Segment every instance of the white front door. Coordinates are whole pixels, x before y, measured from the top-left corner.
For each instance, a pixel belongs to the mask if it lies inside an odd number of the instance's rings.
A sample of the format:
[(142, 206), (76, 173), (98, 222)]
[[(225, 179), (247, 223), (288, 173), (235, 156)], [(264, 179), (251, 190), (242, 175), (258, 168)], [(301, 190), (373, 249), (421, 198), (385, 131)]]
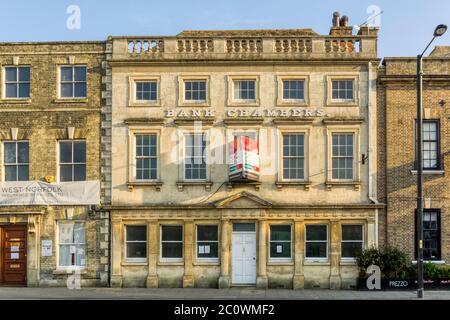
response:
[(232, 234), (232, 284), (256, 284), (256, 232), (237, 232)]

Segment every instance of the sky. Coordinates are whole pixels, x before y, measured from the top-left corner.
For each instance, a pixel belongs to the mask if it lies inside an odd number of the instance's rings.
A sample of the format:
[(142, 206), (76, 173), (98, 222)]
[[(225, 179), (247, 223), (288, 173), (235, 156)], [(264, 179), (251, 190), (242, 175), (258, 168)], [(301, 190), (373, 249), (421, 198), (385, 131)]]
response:
[[(319, 34), (328, 34), (333, 11), (337, 11), (348, 16), (350, 25), (359, 25), (365, 22), (378, 12), (383, 12), (370, 22), (380, 26), (378, 53), (379, 57), (392, 56), (415, 56), (422, 51), (431, 39), (435, 26), (441, 23), (450, 25), (450, 0), (269, 0), (119, 0), (0, 0), (0, 42), (92, 40), (104, 40), (110, 35), (159, 35), (175, 35), (183, 30), (311, 28)], [(442, 37), (436, 39), (433, 45), (450, 45), (450, 31)]]

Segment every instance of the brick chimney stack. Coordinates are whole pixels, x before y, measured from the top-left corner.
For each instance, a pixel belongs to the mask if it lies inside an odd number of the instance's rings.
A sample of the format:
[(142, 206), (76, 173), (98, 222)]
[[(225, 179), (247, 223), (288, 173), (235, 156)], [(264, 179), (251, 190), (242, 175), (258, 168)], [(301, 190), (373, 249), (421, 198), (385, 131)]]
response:
[(336, 11), (336, 12), (333, 13), (332, 24), (329, 35), (338, 36), (351, 36), (353, 27), (349, 25), (349, 20), (348, 16), (344, 15), (340, 18), (340, 13)]

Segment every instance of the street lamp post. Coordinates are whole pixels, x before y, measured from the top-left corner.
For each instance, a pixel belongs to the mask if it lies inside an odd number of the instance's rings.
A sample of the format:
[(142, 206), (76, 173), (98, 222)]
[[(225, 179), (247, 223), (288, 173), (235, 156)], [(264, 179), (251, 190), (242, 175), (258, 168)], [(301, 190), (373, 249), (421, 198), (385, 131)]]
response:
[(422, 135), (423, 131), (422, 98), (422, 91), (423, 73), (422, 64), (423, 56), (435, 38), (443, 35), (447, 29), (447, 25), (439, 24), (436, 28), (432, 39), (422, 53), (417, 56), (417, 126), (416, 130), (417, 134), (417, 157), (416, 155), (417, 163), (417, 236), (417, 249), (418, 282), (417, 297), (419, 298), (423, 298), (424, 287), (423, 278), (423, 162), (423, 142)]

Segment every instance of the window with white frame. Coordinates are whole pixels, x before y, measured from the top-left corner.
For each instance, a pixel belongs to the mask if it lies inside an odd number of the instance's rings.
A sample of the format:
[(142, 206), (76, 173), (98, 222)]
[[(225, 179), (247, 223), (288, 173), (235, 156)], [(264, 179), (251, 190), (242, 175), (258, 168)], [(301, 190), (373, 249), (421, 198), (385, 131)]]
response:
[(84, 223), (80, 222), (58, 222), (59, 243), (58, 244), (58, 267), (86, 267), (86, 248), (85, 227)]
[(217, 260), (218, 258), (218, 225), (197, 225), (197, 259), (213, 259)]
[(206, 80), (184, 80), (184, 100), (187, 102), (205, 102), (206, 100), (206, 84), (207, 86)]
[(332, 100), (341, 101), (353, 101), (354, 99), (354, 79), (333, 79), (335, 80), (331, 80), (332, 85), (331, 92), (332, 96)]
[(183, 258), (183, 227), (180, 225), (161, 225), (161, 258), (165, 260), (179, 260)]
[(363, 230), (363, 225), (359, 224), (353, 225), (342, 225), (342, 232), (341, 255), (342, 258), (354, 258), (362, 251), (364, 247)]
[(317, 259), (326, 259), (328, 256), (328, 225), (306, 225), (306, 236), (305, 247), (306, 245), (305, 256), (306, 258)]
[(145, 261), (147, 257), (147, 226), (143, 225), (127, 225), (125, 231), (126, 229), (126, 259), (134, 261)]
[(291, 80), (282, 80), (283, 86), (283, 100), (303, 100), (305, 99), (304, 92), (304, 88), (305, 80), (293, 79)]
[(21, 66), (19, 67), (13, 66), (4, 68), (5, 74), (5, 90), (4, 97), (7, 99), (26, 99), (30, 97), (30, 66)]
[[(440, 139), (439, 124), (439, 120), (423, 120), (423, 134), (422, 138), (423, 142), (423, 170), (439, 170), (441, 165), (440, 162), (440, 144), (439, 137)], [(417, 160), (415, 166), (417, 168)], [(417, 141), (417, 134), (416, 136), (416, 140)], [(418, 143), (416, 142), (415, 147)]]
[(292, 259), (292, 225), (270, 225), (270, 259)]
[(157, 134), (135, 134), (136, 143), (135, 141), (136, 147), (135, 158), (136, 164), (136, 180), (156, 180), (157, 178), (158, 165), (157, 150)]
[(332, 169), (332, 180), (354, 180), (354, 133), (333, 133), (332, 136)]
[(65, 141), (59, 141), (59, 181), (63, 182), (70, 181), (86, 181), (86, 141), (82, 140), (67, 140)]
[(86, 98), (87, 94), (87, 66), (60, 66), (60, 98)]
[(136, 81), (135, 84), (135, 98), (137, 102), (156, 102), (158, 98), (158, 82), (155, 80), (151, 81)]
[(282, 143), (282, 162), (283, 180), (303, 180), (305, 177), (305, 150), (304, 152), (305, 145), (305, 141), (304, 134), (294, 133), (285, 133), (282, 136), (283, 145)]
[(184, 180), (206, 180), (206, 135), (203, 133), (194, 133), (190, 134), (185, 134), (185, 144), (184, 167)]
[(233, 80), (233, 96), (234, 100), (243, 101), (255, 101), (256, 99), (256, 80), (248, 80), (242, 79), (244, 80)]
[(3, 143), (4, 157), (4, 181), (29, 181), (29, 141), (9, 141)]

